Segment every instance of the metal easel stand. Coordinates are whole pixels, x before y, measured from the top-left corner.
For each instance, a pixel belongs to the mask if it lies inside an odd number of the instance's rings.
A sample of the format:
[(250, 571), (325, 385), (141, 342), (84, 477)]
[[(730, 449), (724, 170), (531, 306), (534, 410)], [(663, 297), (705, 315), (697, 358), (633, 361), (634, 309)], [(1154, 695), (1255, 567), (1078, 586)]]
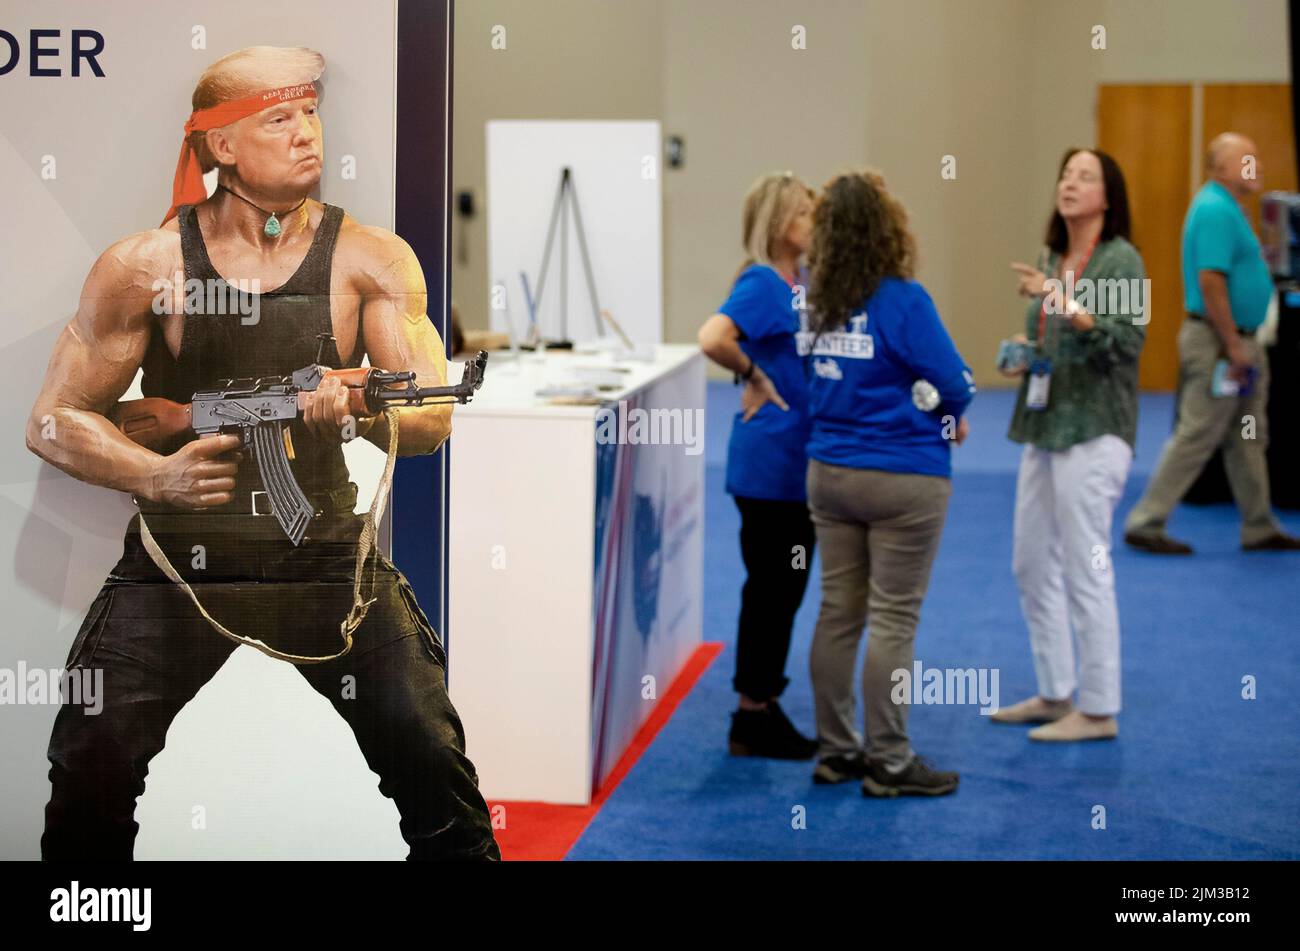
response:
[[(567, 166), (562, 169), (559, 185), (553, 204), (538, 281), (537, 293), (533, 303), (536, 312), (540, 314), (557, 223), (560, 229), (560, 339), (544, 343), (548, 349), (572, 349), (573, 345), (568, 332), (568, 266), (569, 214), (571, 209), (583, 263), (588, 293), (597, 334), (603, 338), (605, 334), (579, 205), (571, 169)], [(540, 315), (536, 324), (540, 336)]]

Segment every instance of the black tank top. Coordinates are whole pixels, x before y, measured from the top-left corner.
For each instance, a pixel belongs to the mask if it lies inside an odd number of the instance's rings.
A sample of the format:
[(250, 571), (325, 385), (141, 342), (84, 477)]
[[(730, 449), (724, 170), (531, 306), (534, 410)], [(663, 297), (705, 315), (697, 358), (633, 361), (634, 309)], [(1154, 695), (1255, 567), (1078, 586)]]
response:
[[(297, 270), (280, 288), (260, 294), (246, 294), (226, 282), (211, 263), (193, 205), (185, 205), (177, 211), (186, 282), (197, 279), (205, 292), (192, 308), (187, 301), (179, 353), (173, 360), (159, 326), (155, 325), (143, 365), (142, 395), (161, 397), (188, 404), (195, 392), (211, 389), (223, 380), (287, 375), (316, 361), (320, 334), (332, 334), (330, 283), (333, 253), (344, 211), (327, 204), (307, 253)], [(341, 445), (313, 438), (299, 419), (289, 427), (295, 455), (290, 464), (296, 479), (318, 510), (326, 512), (351, 512), (356, 500), (356, 486), (350, 483)], [(237, 474), (233, 501), (209, 510), (213, 514), (249, 514), (252, 510), (252, 493), (262, 488), (257, 466), (247, 452)], [(360, 366), (360, 332), (349, 363), (344, 364), (333, 341), (327, 343), (320, 362), (332, 368)], [(137, 498), (141, 511), (168, 513), (180, 511), (170, 506)], [(257, 512), (269, 512), (269, 501), (263, 498), (257, 501)]]

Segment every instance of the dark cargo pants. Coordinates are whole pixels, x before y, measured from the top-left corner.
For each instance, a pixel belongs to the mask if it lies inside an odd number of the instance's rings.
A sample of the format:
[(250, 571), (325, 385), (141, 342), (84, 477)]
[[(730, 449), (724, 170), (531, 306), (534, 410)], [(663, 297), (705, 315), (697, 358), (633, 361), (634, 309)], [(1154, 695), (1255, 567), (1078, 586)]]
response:
[[(89, 717), (80, 706), (65, 704), (57, 716), (48, 750), (52, 788), (41, 845), (44, 859), (131, 859), (138, 826), (133, 816), (153, 756), (161, 750), (171, 721), (238, 646), (204, 621), (186, 595), (155, 567), (141, 544), (137, 516), (128, 528), (122, 557), (92, 605), (70, 651), (66, 666), (103, 669), (103, 710)], [(380, 777), (379, 791), (396, 802), (409, 859), (498, 859), (499, 854), (472, 763), (466, 758), (463, 728), (445, 690), (445, 652), (404, 577), (382, 554), (362, 589), (377, 600), (355, 633), (351, 653), (334, 661), (296, 667), (312, 687), (329, 700), (352, 729), (368, 766)], [(313, 522), (314, 534), (297, 550), (261, 517), (253, 534), (247, 518), (148, 516), (149, 527), (181, 575), (190, 583), (206, 609), (229, 629), (291, 654), (329, 655), (341, 649), (339, 624), (351, 606), (356, 537), (362, 520), (351, 515)]]

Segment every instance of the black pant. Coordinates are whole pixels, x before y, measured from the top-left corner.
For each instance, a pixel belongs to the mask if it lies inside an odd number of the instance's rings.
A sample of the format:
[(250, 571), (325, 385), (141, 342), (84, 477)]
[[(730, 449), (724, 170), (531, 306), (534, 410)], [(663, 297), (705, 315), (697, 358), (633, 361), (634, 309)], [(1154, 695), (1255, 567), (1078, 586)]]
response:
[[(57, 715), (48, 751), (52, 788), (41, 845), (44, 859), (131, 859), (138, 826), (133, 815), (151, 760), (163, 747), (167, 729), (178, 712), (217, 671), (237, 646), (203, 620), (187, 597), (150, 562), (133, 519), (126, 537), (123, 556), (94, 602), (72, 646), (66, 666), (103, 670), (102, 711), (88, 716), (79, 705), (65, 704)], [(362, 588), (377, 599), (354, 634), (353, 650), (340, 660), (296, 667), (312, 687), (328, 699), (352, 729), (368, 765), (380, 777), (380, 792), (396, 802), (409, 859), (500, 858), (472, 763), (466, 758), (463, 728), (445, 690), (445, 653), (404, 576), (382, 555)], [(290, 654), (329, 655), (342, 648), (339, 625), (350, 605), (359, 519), (349, 516), (330, 520), (298, 549), (273, 532), (257, 537), (211, 526), (163, 533), (152, 515), (148, 522), (162, 548), (208, 610), (232, 632), (253, 637)], [(273, 519), (257, 519), (261, 531)]]
[(741, 516), (740, 548), (747, 572), (739, 620), (734, 690), (758, 702), (779, 696), (789, 681), (784, 674), (794, 618), (806, 590), (815, 543), (815, 531), (805, 502), (734, 497)]

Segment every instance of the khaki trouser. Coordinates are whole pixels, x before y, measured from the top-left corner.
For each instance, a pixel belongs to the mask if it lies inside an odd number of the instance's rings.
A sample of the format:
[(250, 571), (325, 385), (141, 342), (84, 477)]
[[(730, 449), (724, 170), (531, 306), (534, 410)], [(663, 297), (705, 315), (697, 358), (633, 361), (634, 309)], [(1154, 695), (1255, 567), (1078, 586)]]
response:
[[(820, 756), (853, 755), (863, 749), (872, 760), (897, 769), (913, 758), (906, 730), (908, 706), (891, 700), (894, 670), (912, 670), (916, 627), (947, 510), (952, 485), (948, 478), (834, 466), (811, 460), (808, 472), (808, 501), (822, 557), (822, 602), (812, 644), (811, 665)], [(870, 632), (862, 675), (867, 743), (855, 729), (854, 672), (860, 641), (869, 614)]]
[(1269, 381), (1266, 355), (1252, 338), (1242, 339), (1257, 370), (1251, 393), (1244, 397), (1215, 398), (1210, 392), (1214, 366), (1222, 355), (1218, 335), (1206, 320), (1185, 319), (1178, 338), (1181, 364), (1178, 421), (1143, 496), (1126, 520), (1126, 531), (1140, 533), (1162, 532), (1171, 512), (1194, 483), (1216, 448), (1222, 447), (1226, 473), (1234, 499), (1242, 515), (1241, 542), (1249, 545), (1281, 530), (1271, 511), (1266, 452), (1268, 436), (1266, 406)]

